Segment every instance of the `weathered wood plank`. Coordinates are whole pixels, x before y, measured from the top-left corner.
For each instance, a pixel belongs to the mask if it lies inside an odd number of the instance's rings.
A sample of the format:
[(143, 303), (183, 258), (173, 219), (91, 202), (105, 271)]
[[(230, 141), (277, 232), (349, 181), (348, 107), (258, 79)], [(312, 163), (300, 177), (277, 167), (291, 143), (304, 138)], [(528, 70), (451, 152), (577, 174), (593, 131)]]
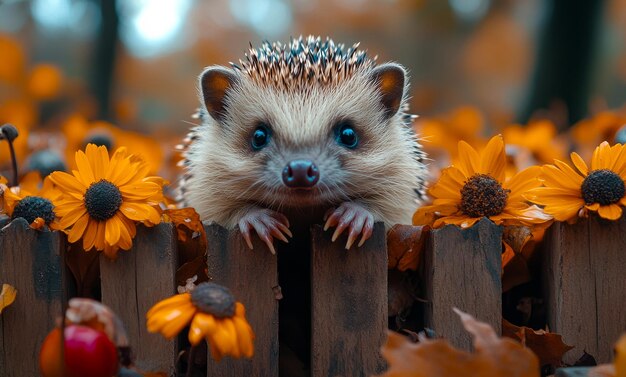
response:
[(137, 367), (144, 371), (165, 372), (169, 376), (174, 375), (177, 352), (177, 342), (164, 339), (161, 335), (148, 333), (146, 326), (146, 313), (155, 303), (176, 293), (175, 277), (176, 267), (176, 235), (173, 225), (164, 223), (152, 228), (138, 227), (136, 237), (133, 242), (133, 248), (128, 251), (120, 251), (117, 259), (113, 261), (101, 254), (100, 263), (102, 294), (102, 302), (118, 314), (126, 326)]
[(471, 228), (463, 230), (456, 226), (449, 225), (432, 231), (428, 239), (424, 255), (423, 274), (427, 303), (425, 311), (426, 327), (433, 329), (437, 335), (448, 339), (455, 347), (467, 350), (473, 349), (470, 335), (464, 330), (458, 317), (451, 309), (456, 307), (489, 324), (499, 332), (502, 326), (501, 275), (502, 229), (486, 218), (481, 220)]
[(311, 279), (312, 311), (312, 346), (311, 369), (313, 377), (358, 376), (368, 376), (382, 372), (386, 366), (378, 350), (386, 339), (387, 319), (387, 259), (385, 230), (383, 224), (377, 223), (372, 238), (361, 247), (345, 250), (346, 235), (331, 243), (332, 232), (324, 232), (320, 226), (313, 226), (312, 231)]
[(0, 232), (0, 284), (5, 283), (13, 285), (17, 290), (16, 301), (0, 315), (0, 376), (5, 377), (39, 376), (38, 357), (41, 344), (48, 333), (54, 328), (56, 319), (62, 316), (63, 284), (63, 271), (61, 257), (62, 237), (58, 232), (40, 231), (31, 229), (26, 221), (20, 218), (5, 226)]
[(595, 216), (581, 220), (575, 224), (555, 223), (547, 233), (544, 263), (544, 285), (548, 318), (548, 325), (552, 331), (562, 334), (564, 342), (576, 347), (564, 355), (564, 361), (570, 364), (576, 361), (585, 351), (595, 357), (598, 362), (605, 363), (611, 361), (613, 346), (620, 334), (626, 331), (626, 312), (614, 309), (616, 304), (626, 302), (626, 275), (624, 269), (626, 262), (626, 217), (614, 222), (605, 221)]
[(226, 286), (231, 290), (237, 299), (245, 305), (247, 318), (255, 332), (255, 353), (252, 359), (246, 359), (234, 360), (230, 358), (225, 358), (219, 362), (212, 361), (209, 354), (208, 371), (208, 376), (233, 377), (245, 376), (250, 377), (273, 377), (278, 376), (278, 302), (275, 297), (274, 288), (278, 286), (277, 265), (276, 256), (272, 255), (258, 237), (253, 238), (254, 250), (250, 250), (246, 245), (239, 231), (229, 231), (219, 225), (211, 224), (204, 224), (208, 242), (208, 268), (209, 276), (213, 282)]

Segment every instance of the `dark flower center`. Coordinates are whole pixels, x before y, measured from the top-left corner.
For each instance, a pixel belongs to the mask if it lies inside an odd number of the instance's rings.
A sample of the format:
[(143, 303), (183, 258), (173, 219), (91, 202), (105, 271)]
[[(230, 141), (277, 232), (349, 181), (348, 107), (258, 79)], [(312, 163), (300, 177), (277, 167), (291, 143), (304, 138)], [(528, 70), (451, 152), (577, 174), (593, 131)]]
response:
[(117, 186), (106, 180), (103, 179), (97, 182), (92, 183), (86, 191), (84, 198), (86, 208), (91, 218), (100, 221), (104, 221), (113, 217), (122, 204), (122, 195)]
[(193, 304), (201, 311), (205, 313), (214, 315), (216, 317), (232, 317), (235, 312), (235, 299), (229, 289), (217, 284), (209, 282), (198, 284), (191, 293), (191, 299)]
[(494, 216), (500, 214), (504, 210), (510, 190), (505, 190), (498, 181), (489, 175), (481, 174), (476, 174), (467, 180), (461, 190), (461, 199), (460, 210), (466, 215), (470, 217), (475, 217)]
[(111, 136), (107, 133), (102, 132), (98, 132), (91, 135), (84, 139), (84, 147), (89, 144), (94, 144), (98, 146), (105, 146), (109, 150), (111, 150), (113, 145), (113, 140)]
[(581, 187), (582, 196), (586, 204), (598, 203), (601, 205), (607, 205), (618, 202), (626, 193), (624, 182), (620, 176), (611, 170), (603, 169), (591, 171), (584, 180)]
[(55, 216), (53, 209), (54, 207), (50, 200), (41, 197), (33, 196), (27, 196), (19, 201), (14, 208), (12, 219), (23, 217), (30, 225), (36, 218), (40, 218), (44, 219), (45, 223), (48, 224), (54, 220)]

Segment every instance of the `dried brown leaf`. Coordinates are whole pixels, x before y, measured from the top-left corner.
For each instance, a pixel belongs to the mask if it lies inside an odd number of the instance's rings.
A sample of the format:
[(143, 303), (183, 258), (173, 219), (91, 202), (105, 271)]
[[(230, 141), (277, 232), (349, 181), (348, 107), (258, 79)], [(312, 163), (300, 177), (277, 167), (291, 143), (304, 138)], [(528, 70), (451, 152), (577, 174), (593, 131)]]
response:
[(492, 376), (515, 377), (539, 377), (539, 365), (537, 357), (529, 350), (525, 348), (519, 343), (507, 338), (499, 338), (491, 327), (487, 324), (479, 321), (467, 314), (455, 309), (467, 331), (471, 333), (474, 339), (474, 352), (470, 353), (453, 348), (448, 342), (442, 339), (432, 340), (422, 338), (420, 343), (413, 343), (397, 333), (389, 333), (387, 342), (382, 349), (383, 356), (387, 359), (389, 367), (382, 377), (455, 377), (460, 376), (473, 377)]
[(388, 269), (397, 269), (401, 271), (412, 270), (417, 270), (423, 249), (425, 237), (428, 231), (426, 227), (395, 224), (389, 231), (387, 235), (388, 259)]
[(502, 264), (503, 268), (502, 281), (502, 291), (507, 292), (512, 288), (530, 281), (531, 277), (527, 262), (525, 258), (521, 254), (515, 253), (513, 248), (505, 242), (505, 251), (502, 255)]
[(209, 281), (206, 257), (203, 255), (197, 257), (191, 261), (184, 264), (177, 269), (176, 274), (176, 282), (178, 286), (185, 286), (188, 279), (189, 279), (195, 276), (198, 278), (193, 282), (197, 285), (203, 282)]
[(503, 319), (503, 325), (502, 332), (503, 336), (511, 338), (519, 341), (534, 352), (539, 359), (541, 365), (550, 365), (554, 367), (560, 367), (562, 364), (562, 358), (565, 353), (574, 348), (564, 343), (561, 335), (554, 333), (547, 332), (543, 330), (536, 330), (526, 327), (519, 327)]
[(175, 224), (178, 234), (179, 240), (184, 242), (188, 239), (190, 232), (193, 238), (200, 235), (204, 235), (204, 227), (199, 215), (194, 208), (186, 207), (187, 208), (168, 209), (164, 210), (164, 220)]

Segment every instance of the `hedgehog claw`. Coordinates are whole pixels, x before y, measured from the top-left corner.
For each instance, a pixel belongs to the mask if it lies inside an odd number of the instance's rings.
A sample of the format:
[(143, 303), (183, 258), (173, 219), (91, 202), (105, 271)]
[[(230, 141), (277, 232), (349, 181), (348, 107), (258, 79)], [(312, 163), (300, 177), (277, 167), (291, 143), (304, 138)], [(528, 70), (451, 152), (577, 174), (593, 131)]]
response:
[(361, 247), (365, 241), (371, 237), (373, 231), (374, 221), (373, 215), (366, 209), (360, 205), (352, 202), (346, 202), (341, 204), (337, 209), (333, 208), (326, 212), (324, 230), (328, 230), (331, 227), (336, 227), (330, 241), (335, 242), (340, 235), (348, 228), (348, 237), (345, 248), (350, 249), (361, 234), (361, 239), (357, 246)]
[(244, 239), (249, 248), (253, 250), (251, 231), (254, 230), (262, 241), (266, 244), (269, 250), (273, 254), (277, 254), (273, 243), (274, 237), (286, 243), (290, 242), (286, 236), (293, 237), (289, 229), (289, 221), (285, 216), (277, 212), (267, 209), (259, 209), (252, 210), (242, 217), (239, 222), (239, 228)]

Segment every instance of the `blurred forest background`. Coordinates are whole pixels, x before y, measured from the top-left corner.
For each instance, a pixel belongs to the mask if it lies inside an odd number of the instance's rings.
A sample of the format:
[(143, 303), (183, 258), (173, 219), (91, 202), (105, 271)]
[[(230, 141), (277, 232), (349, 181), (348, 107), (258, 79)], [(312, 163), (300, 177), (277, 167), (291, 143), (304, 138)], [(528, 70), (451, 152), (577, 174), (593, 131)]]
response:
[[(250, 42), (257, 47), (262, 40), (287, 40), (292, 36), (312, 34), (331, 37), (337, 42), (351, 44), (357, 41), (380, 61), (394, 60), (409, 68), (411, 77), (411, 110), (423, 120), (443, 119), (459, 132), (446, 136), (455, 147), (457, 139), (470, 137), (472, 133), (487, 136), (508, 125), (543, 118), (551, 120), (557, 130), (562, 131), (586, 117), (621, 108), (626, 101), (626, 0), (265, 0), (0, 0), (0, 123), (14, 123), (24, 136), (16, 147), (24, 155), (50, 147), (63, 153), (85, 146), (83, 138), (98, 119), (109, 122), (130, 133), (123, 134), (129, 140), (143, 132), (161, 143), (156, 153), (150, 144), (138, 143), (161, 164), (189, 127), (190, 116), (198, 104), (195, 80), (204, 66), (215, 64), (225, 65), (242, 57)], [(0, 163), (7, 161), (6, 145), (0, 145)], [(625, 124), (622, 116), (612, 122)], [(63, 138), (53, 132), (64, 129)]]

